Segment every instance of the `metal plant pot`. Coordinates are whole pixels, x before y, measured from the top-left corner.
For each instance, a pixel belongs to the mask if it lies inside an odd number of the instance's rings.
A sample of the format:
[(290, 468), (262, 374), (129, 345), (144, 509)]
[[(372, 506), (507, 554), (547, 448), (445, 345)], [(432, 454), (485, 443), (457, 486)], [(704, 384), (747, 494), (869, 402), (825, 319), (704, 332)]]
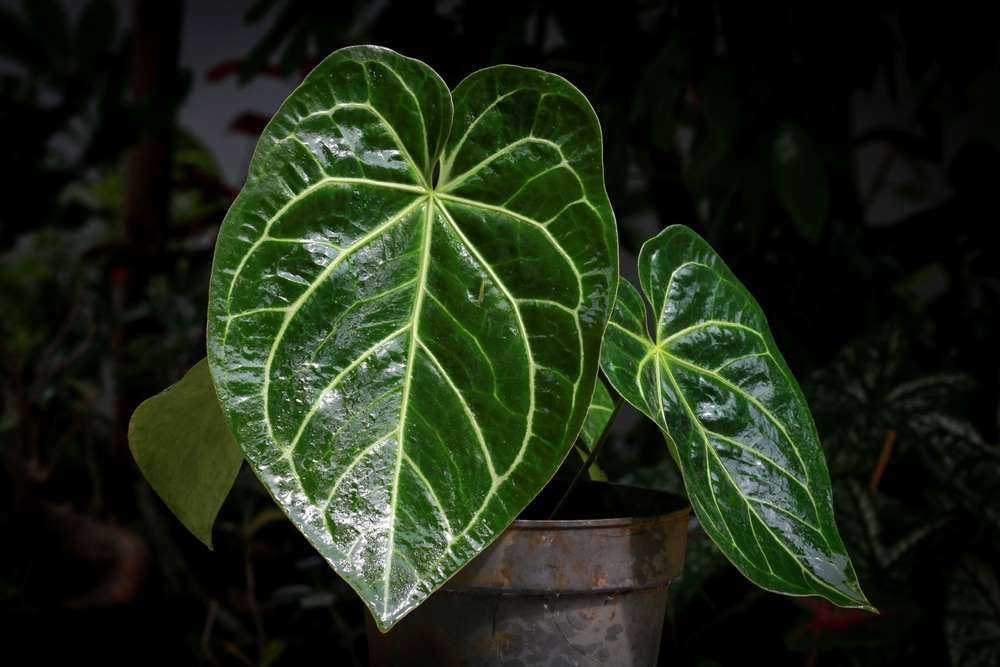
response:
[[(650, 489), (610, 484), (593, 484), (575, 493), (583, 501), (574, 505), (567, 520), (517, 519), (495, 542), (385, 635), (368, 618), (368, 636), (372, 667), (394, 667), (432, 665), (436, 667), (514, 665), (534, 666), (617, 665), (640, 667), (656, 665), (670, 582), (680, 574), (683, 566), (689, 508), (683, 499)], [(533, 506), (545, 506), (549, 499), (541, 497)]]

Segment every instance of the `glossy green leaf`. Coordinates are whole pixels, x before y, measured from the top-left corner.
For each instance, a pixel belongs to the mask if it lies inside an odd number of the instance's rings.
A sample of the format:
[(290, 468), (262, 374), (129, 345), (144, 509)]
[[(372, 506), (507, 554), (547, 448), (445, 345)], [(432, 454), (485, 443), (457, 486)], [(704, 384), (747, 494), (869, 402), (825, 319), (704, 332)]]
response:
[(217, 399), (206, 359), (196, 365), (173, 387), (141, 403), (131, 416), (128, 432), (129, 445), (139, 470), (167, 506), (194, 535), (211, 549), (212, 544), (211, 533), (213, 523), (238, 474), (244, 458), (226, 423)]
[(314, 70), (278, 111), (260, 140), (243, 190), (224, 221), (217, 245), (209, 305), (209, 361), (226, 417), (254, 470), (301, 531), (366, 602), (381, 629), (390, 627), (496, 537), (555, 473), (581, 428), (595, 387), (601, 337), (613, 304), (617, 278), (617, 239), (612, 211), (604, 189), (600, 127), (587, 99), (560, 76), (505, 65), (476, 72), (450, 93), (438, 75), (424, 64), (375, 47), (352, 47), (334, 53)]
[(804, 237), (815, 240), (819, 238), (826, 220), (829, 204), (829, 193), (824, 165), (818, 149), (810, 137), (798, 124), (788, 121), (779, 126), (772, 141), (772, 170), (777, 196)]
[(834, 521), (829, 475), (813, 422), (801, 391), (778, 350), (758, 304), (706, 242), (686, 227), (673, 225), (645, 244), (639, 255), (639, 278), (655, 314), (655, 339), (648, 334), (646, 306), (638, 291), (623, 279), (602, 354), (602, 368), (616, 390), (656, 422), (672, 442), (692, 506), (707, 534), (749, 579), (766, 590), (795, 595), (820, 595), (841, 606), (870, 607), (861, 590)]

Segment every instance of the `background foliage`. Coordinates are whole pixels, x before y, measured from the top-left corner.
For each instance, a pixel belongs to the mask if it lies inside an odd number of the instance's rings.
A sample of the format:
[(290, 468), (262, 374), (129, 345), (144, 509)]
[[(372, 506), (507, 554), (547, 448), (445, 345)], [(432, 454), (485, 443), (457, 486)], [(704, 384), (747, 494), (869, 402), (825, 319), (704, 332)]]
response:
[[(706, 237), (762, 304), (785, 356), (805, 386), (830, 461), (841, 531), (879, 617), (762, 593), (744, 582), (695, 531), (684, 576), (676, 583), (662, 655), (676, 664), (738, 664), (746, 646), (717, 640), (720, 631), (755, 637), (755, 649), (776, 664), (895, 665), (919, 656), (933, 664), (995, 665), (1000, 644), (998, 434), (1000, 282), (992, 192), (1000, 174), (997, 43), (980, 8), (861, 3), (805, 7), (801, 4), (624, 0), (584, 12), (576, 1), (486, 2), (258, 0), (247, 5), (246, 21), (269, 28), (232, 74), (242, 81), (277, 75), (296, 80), (326, 53), (350, 43), (375, 42), (429, 63), (452, 86), (476, 69), (499, 62), (535, 66), (562, 74), (588, 95), (604, 125), (609, 193), (627, 246), (670, 223), (687, 223)], [(174, 521), (137, 475), (124, 444), (124, 425), (134, 404), (178, 379), (204, 352), (204, 305), (214, 233), (232, 197), (210, 155), (174, 121), (191, 82), (165, 51), (153, 76), (141, 63), (152, 39), (178, 40), (169, 21), (142, 22), (144, 8), (176, 4), (135, 1), (136, 25), (120, 31), (114, 2), (90, 0), (75, 21), (56, 0), (0, 5), (0, 123), (9, 130), (0, 165), (6, 203), (0, 210), (2, 413), (0, 420), (0, 613), (5, 633), (40, 657), (146, 655), (168, 664), (296, 664), (313, 655), (365, 665), (360, 607), (248, 476), (242, 474), (223, 510), (211, 553)], [(657, 435), (638, 427), (621, 432), (604, 467), (616, 478), (670, 486)], [(266, 119), (248, 112), (240, 127), (259, 128)], [(147, 209), (136, 192), (154, 193)], [(160, 83), (143, 89), (143, 72)]]

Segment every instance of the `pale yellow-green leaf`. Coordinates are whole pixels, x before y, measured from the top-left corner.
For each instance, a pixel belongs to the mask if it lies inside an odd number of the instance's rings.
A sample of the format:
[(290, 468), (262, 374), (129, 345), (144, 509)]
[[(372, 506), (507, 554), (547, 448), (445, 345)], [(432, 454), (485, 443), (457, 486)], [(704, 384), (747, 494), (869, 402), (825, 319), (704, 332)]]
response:
[(212, 547), (212, 525), (238, 473), (244, 457), (240, 447), (233, 438), (223, 416), (208, 369), (207, 362), (203, 358), (178, 383), (162, 393), (147, 399), (133, 413), (128, 430), (129, 444), (140, 471), (167, 506), (190, 531), (208, 547)]

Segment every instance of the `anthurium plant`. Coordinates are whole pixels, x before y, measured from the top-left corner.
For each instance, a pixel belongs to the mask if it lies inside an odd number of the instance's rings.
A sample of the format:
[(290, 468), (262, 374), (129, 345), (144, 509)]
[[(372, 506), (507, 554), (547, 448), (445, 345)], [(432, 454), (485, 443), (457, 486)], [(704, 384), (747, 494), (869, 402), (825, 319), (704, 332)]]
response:
[(824, 597), (841, 606), (869, 608), (834, 522), (829, 475), (809, 410), (753, 298), (707, 244), (687, 227), (671, 226), (645, 244), (639, 257), (640, 291), (619, 276), (616, 222), (604, 185), (601, 128), (591, 105), (571, 83), (551, 73), (512, 66), (491, 67), (470, 75), (451, 91), (429, 66), (383, 48), (359, 45), (334, 52), (311, 73), (280, 108), (260, 138), (246, 182), (220, 229), (210, 286), (206, 359), (170, 390), (143, 403), (133, 416), (129, 437), (139, 468), (181, 520), (210, 546), (212, 521), (244, 457), (290, 519), (367, 605), (381, 630), (387, 630), (494, 540), (554, 476), (577, 442), (586, 419), (609, 413), (602, 377), (659, 425), (704, 530), (747, 578), (771, 592)]

